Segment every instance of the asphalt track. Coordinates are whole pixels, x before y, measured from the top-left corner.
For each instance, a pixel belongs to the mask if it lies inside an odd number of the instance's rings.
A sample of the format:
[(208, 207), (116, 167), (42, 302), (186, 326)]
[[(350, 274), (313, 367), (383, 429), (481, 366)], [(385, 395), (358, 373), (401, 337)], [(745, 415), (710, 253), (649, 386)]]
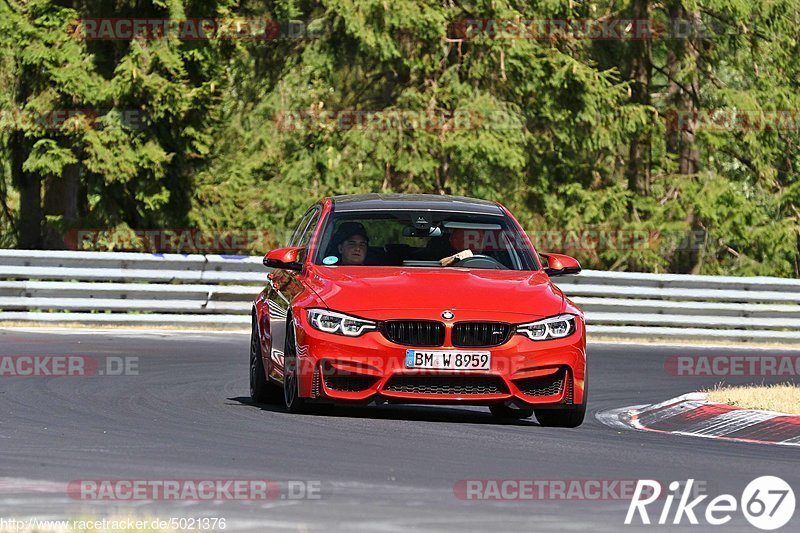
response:
[[(485, 408), (394, 406), (341, 408), (324, 415), (292, 416), (275, 407), (251, 405), (248, 398), (248, 335), (236, 333), (175, 333), (0, 330), (0, 355), (75, 355), (138, 358), (138, 375), (74, 377), (0, 377), (0, 518), (49, 518), (122, 516), (159, 517), (225, 517), (228, 531), (586, 531), (617, 531), (622, 528), (629, 500), (464, 501), (456, 497), (453, 486), (460, 480), (631, 480), (649, 478), (665, 481), (693, 479), (703, 481), (711, 494), (731, 493), (737, 498), (750, 479), (774, 474), (788, 481), (800, 498), (800, 449), (728, 442), (614, 429), (598, 422), (595, 413), (613, 408), (660, 401), (719, 382), (718, 378), (675, 378), (663, 369), (668, 356), (728, 353), (777, 354), (776, 350), (727, 350), (716, 348), (590, 344), (590, 412), (584, 425), (576, 429), (542, 428), (534, 422), (496, 423)], [(299, 500), (197, 502), (187, 501), (87, 502), (68, 497), (63, 485), (73, 479), (257, 479), (319, 482), (322, 498)], [(682, 530), (755, 530), (736, 512), (733, 522), (721, 527), (678, 527)], [(798, 530), (799, 511), (784, 530)], [(754, 379), (728, 379), (728, 383), (749, 382)]]

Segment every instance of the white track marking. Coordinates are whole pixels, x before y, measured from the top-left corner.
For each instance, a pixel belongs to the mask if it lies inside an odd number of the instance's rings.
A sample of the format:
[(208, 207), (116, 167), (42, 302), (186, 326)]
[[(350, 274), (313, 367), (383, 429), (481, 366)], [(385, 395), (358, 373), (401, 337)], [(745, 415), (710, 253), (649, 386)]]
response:
[(768, 420), (774, 419), (777, 415), (765, 412), (744, 410), (737, 410), (721, 414), (712, 418), (698, 422), (681, 431), (687, 433), (700, 435), (719, 436), (723, 436)]

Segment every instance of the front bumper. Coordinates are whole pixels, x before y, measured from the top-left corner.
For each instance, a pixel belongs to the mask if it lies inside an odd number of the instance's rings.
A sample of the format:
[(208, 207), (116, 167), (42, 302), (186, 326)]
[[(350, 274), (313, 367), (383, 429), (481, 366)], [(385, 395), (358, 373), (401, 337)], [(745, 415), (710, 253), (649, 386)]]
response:
[(298, 315), (297, 342), (298, 364), (301, 373), (300, 392), (302, 397), (339, 402), (359, 402), (384, 401), (411, 403), (462, 403), (482, 405), (513, 403), (522, 406), (565, 408), (583, 403), (586, 371), (585, 328), (582, 318), (576, 318), (576, 331), (567, 338), (544, 341), (532, 341), (523, 335), (515, 334), (501, 346), (485, 348), (458, 348), (449, 344), (449, 323), (445, 345), (433, 348), (416, 347), (423, 350), (491, 351), (491, 369), (478, 371), (418, 370), (405, 368), (406, 350), (416, 348), (393, 343), (376, 330), (354, 338), (321, 332), (308, 325), (304, 311)]

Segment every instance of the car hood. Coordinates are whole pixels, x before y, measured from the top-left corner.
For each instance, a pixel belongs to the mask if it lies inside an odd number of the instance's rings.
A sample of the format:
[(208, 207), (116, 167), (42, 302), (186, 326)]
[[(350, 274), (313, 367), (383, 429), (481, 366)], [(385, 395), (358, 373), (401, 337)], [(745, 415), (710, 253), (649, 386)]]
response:
[(314, 265), (309, 269), (306, 282), (328, 308), (378, 319), (386, 318), (394, 310), (433, 310), (439, 313), (445, 310), (479, 311), (484, 316), (488, 314), (507, 315), (503, 318), (508, 321), (541, 318), (555, 315), (565, 311), (565, 297), (544, 272), (452, 268), (388, 267), (331, 267)]

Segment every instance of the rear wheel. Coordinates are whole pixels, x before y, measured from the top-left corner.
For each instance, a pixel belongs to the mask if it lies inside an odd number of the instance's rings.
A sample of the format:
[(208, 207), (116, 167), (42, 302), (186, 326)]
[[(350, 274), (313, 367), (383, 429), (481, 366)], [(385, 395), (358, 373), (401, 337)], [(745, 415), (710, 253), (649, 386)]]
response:
[(308, 412), (308, 402), (299, 396), (299, 374), (297, 360), (295, 332), (292, 317), (288, 316), (286, 320), (286, 345), (284, 353), (284, 378), (283, 393), (286, 410), (291, 413), (301, 413)]
[(250, 354), (250, 395), (253, 402), (258, 403), (265, 403), (276, 404), (280, 402), (282, 398), (282, 393), (281, 389), (267, 378), (263, 363), (261, 347), (256, 320), (253, 318), (251, 331)]
[(518, 420), (530, 418), (534, 413), (534, 408), (523, 408), (515, 407), (504, 404), (498, 404), (496, 405), (491, 405), (490, 410), (493, 416), (500, 419), (511, 420)]

